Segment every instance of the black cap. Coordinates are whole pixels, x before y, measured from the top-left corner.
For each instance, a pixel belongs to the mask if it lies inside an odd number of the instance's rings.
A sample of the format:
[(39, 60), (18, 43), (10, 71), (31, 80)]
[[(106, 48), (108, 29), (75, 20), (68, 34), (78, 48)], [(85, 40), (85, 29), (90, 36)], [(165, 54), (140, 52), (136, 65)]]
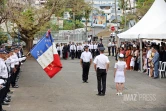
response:
[(88, 48), (90, 46), (86, 45), (85, 44), (84, 48)]
[(101, 51), (104, 51), (106, 49), (103, 47), (99, 47), (100, 52)]
[(4, 50), (0, 50), (0, 54), (6, 54), (6, 51)]

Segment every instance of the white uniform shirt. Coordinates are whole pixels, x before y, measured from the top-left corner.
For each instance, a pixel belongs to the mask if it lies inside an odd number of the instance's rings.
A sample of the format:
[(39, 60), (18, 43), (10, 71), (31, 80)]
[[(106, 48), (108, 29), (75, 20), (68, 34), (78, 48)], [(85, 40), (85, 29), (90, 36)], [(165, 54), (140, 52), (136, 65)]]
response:
[(91, 41), (91, 37), (90, 38), (89, 36), (88, 41)]
[(83, 48), (86, 44), (82, 44)]
[(71, 51), (72, 50), (76, 51), (76, 46), (74, 45), (70, 45), (70, 53)]
[(82, 45), (78, 45), (77, 47), (77, 51), (80, 50), (82, 51), (83, 50), (83, 46)]
[(110, 41), (108, 44), (108, 47), (111, 47), (112, 45), (112, 43)]
[(11, 71), (11, 63), (13, 62), (10, 58), (10, 57), (6, 59), (5, 62), (9, 72)]
[(150, 58), (152, 51), (150, 49), (147, 54), (147, 58)]
[(11, 59), (14, 59), (16, 61), (18, 62), (15, 62), (15, 65), (19, 65), (19, 61), (18, 57), (16, 53), (12, 53), (14, 54), (11, 56)]
[(4, 84), (6, 82), (2, 79), (0, 79), (0, 84)]
[(0, 76), (3, 78), (8, 78), (8, 70), (4, 60), (1, 58), (0, 59)]
[(124, 44), (123, 44), (120, 46), (124, 48)]
[(84, 51), (81, 55), (81, 60), (82, 58), (83, 62), (90, 62), (90, 61), (92, 58), (92, 54), (88, 51), (89, 52)]
[(61, 51), (61, 49), (59, 45), (56, 49), (58, 50), (56, 51)]
[(108, 57), (103, 54), (101, 54), (97, 56), (96, 57), (94, 60), (94, 64), (98, 65), (97, 66), (97, 68), (102, 69), (106, 69), (106, 64), (110, 62), (108, 58)]
[(111, 46), (114, 47), (115, 45), (116, 44), (112, 43)]
[(90, 49), (95, 49), (96, 50), (97, 49), (97, 45), (93, 44), (91, 46), (90, 44)]
[(18, 53), (20, 59), (22, 56), (20, 50)]

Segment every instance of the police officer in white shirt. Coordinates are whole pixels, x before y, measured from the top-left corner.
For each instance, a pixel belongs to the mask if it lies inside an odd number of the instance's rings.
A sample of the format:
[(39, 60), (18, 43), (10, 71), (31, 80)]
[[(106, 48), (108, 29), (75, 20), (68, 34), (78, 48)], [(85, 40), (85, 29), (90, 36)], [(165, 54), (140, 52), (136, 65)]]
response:
[(97, 44), (96, 46), (95, 42), (94, 40), (91, 46), (90, 44), (92, 56), (94, 58), (96, 56)]
[(80, 42), (78, 46), (77, 47), (78, 56), (77, 54), (78, 59), (80, 59), (81, 54), (83, 50), (83, 47)]
[(57, 44), (57, 48), (56, 46), (59, 57), (61, 56), (61, 49), (59, 44)]
[(98, 94), (96, 95), (103, 96), (104, 96), (106, 91), (106, 79), (107, 73), (109, 66), (110, 61), (109, 61), (108, 57), (104, 55), (104, 51), (105, 49), (104, 47), (100, 47), (99, 49), (100, 53), (100, 55), (96, 56), (96, 58), (94, 60), (94, 68), (97, 74), (98, 88)]
[(82, 78), (84, 84), (85, 82), (88, 83), (87, 79), (88, 80), (89, 69), (92, 62), (92, 55), (89, 51), (88, 47), (90, 46), (86, 45), (85, 48), (85, 50), (81, 55), (80, 63), (82, 67), (83, 71)]
[(3, 97), (2, 96), (2, 101), (1, 101), (3, 105), (10, 105), (6, 102), (10, 102), (9, 98), (7, 98), (8, 88), (7, 90), (7, 85), (9, 81), (8, 82), (9, 74), (6, 63), (5, 62), (6, 56), (5, 58), (6, 54), (5, 50), (0, 50), (0, 79), (3, 79), (5, 82), (5, 91)]
[(110, 53), (110, 52), (112, 44), (111, 40), (109, 40), (108, 47), (108, 51), (109, 55), (108, 56), (112, 55)]
[(76, 47), (73, 41), (71, 46), (70, 44), (70, 46), (71, 58), (72, 59), (76, 58), (75, 57)]
[[(2, 105), (2, 103), (1, 103), (3, 100), (3, 95), (5, 95), (5, 93), (4, 93), (6, 89), (5, 88), (4, 83), (5, 85), (5, 81), (2, 79), (0, 79), (0, 111), (5, 111), (7, 110), (3, 110)], [(0, 50), (2, 50), (1, 48)]]
[(20, 86), (16, 85), (17, 79), (19, 76), (20, 68), (20, 64), (18, 56), (19, 49), (16, 47), (13, 48), (14, 51), (12, 57), (11, 55), (11, 59), (14, 59), (15, 61), (14, 65), (13, 74), (12, 72), (13, 76), (11, 82), (13, 88), (17, 88)]

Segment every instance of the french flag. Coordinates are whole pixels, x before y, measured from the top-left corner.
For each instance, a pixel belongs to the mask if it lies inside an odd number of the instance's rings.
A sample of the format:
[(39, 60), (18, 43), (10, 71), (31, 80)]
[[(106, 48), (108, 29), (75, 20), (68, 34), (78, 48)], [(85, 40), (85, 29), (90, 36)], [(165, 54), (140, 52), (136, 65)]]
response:
[(54, 75), (55, 75), (61, 70), (62, 66), (59, 55), (58, 54), (55, 44), (53, 41), (53, 39), (49, 30), (41, 39), (32, 49), (30, 52), (31, 54), (37, 61), (50, 78), (54, 77)]

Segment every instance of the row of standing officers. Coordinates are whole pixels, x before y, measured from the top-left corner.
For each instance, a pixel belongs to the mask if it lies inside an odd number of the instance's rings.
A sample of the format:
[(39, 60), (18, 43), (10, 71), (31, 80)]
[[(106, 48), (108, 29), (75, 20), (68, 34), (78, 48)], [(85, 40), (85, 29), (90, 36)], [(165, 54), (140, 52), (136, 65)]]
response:
[(22, 48), (21, 46), (16, 46), (12, 47), (12, 48), (8, 50), (4, 49), (1, 48), (0, 51), (0, 111), (6, 111), (2, 109), (2, 105), (9, 105), (9, 102), (11, 101), (11, 97), (12, 96), (8, 95), (13, 93), (10, 89), (10, 87), (14, 88), (18, 88), (17, 82), (19, 77), (20, 71), (20, 67), (22, 63), (22, 62), (26, 60), (26, 57), (23, 57), (23, 53)]
[(77, 58), (80, 59), (81, 54), (84, 50), (84, 46), (88, 46), (90, 48), (88, 48), (91, 53), (93, 58), (98, 55), (100, 54), (99, 49), (100, 47), (104, 47), (102, 43), (97, 43), (97, 44), (94, 42), (91, 43), (93, 44), (89, 44), (83, 43), (85, 44), (78, 43), (80, 44), (74, 44), (74, 42), (70, 43), (67, 45), (62, 46), (58, 45), (57, 45), (56, 49), (57, 47), (58, 54), (64, 58), (68, 58), (66, 56), (67, 54), (70, 58), (71, 56), (71, 59)]

